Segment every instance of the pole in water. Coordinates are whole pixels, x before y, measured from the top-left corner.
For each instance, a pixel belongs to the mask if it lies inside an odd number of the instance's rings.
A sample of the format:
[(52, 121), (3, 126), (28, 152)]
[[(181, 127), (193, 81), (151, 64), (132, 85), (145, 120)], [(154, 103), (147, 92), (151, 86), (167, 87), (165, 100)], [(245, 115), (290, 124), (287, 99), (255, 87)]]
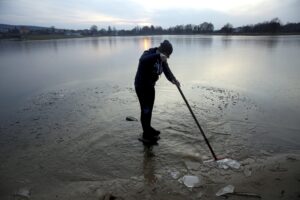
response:
[(205, 140), (205, 141), (211, 152), (215, 160), (218, 160), (208, 140), (205, 134), (198, 121), (191, 108), (188, 102), (179, 86), (176, 84), (177, 87), (187, 106), (189, 110), (197, 125), (202, 135)]

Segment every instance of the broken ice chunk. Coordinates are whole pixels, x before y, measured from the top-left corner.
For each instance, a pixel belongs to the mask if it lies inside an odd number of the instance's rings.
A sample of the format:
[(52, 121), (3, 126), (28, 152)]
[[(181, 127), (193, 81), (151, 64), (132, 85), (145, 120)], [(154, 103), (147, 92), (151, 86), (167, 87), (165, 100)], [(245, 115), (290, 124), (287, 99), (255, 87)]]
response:
[(26, 188), (21, 188), (15, 192), (14, 195), (14, 196), (18, 196), (26, 199), (29, 199), (31, 194), (30, 189)]
[(235, 188), (233, 185), (228, 185), (225, 187), (220, 189), (216, 194), (216, 196), (221, 196), (226, 194), (233, 193)]
[(241, 165), (238, 161), (230, 159), (226, 159), (228, 158), (220, 160), (217, 161), (218, 165), (219, 168), (228, 169), (230, 166), (230, 168), (239, 169)]
[(190, 175), (186, 175), (182, 177), (180, 181), (186, 186), (190, 188), (197, 187), (199, 187), (201, 183), (200, 184), (200, 180), (199, 177)]

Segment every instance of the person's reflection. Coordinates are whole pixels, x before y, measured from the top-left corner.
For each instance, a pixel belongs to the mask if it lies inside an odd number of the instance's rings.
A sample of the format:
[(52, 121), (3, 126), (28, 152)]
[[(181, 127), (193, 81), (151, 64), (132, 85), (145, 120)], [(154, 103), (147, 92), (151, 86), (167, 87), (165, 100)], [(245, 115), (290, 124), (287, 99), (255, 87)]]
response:
[(151, 185), (155, 183), (156, 183), (157, 179), (154, 173), (155, 172), (154, 167), (155, 169), (155, 162), (154, 158), (155, 156), (152, 150), (154, 148), (151, 146), (144, 146), (144, 155), (143, 166), (143, 170), (144, 178), (147, 183)]

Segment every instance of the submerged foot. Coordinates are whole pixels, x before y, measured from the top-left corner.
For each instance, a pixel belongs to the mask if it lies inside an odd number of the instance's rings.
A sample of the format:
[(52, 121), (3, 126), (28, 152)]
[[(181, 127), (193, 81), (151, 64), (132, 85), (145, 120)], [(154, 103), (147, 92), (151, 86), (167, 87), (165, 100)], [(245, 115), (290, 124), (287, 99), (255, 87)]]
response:
[(158, 145), (157, 140), (158, 139), (150, 139), (142, 137), (138, 138), (138, 140), (142, 142), (143, 142), (143, 144), (147, 146)]
[(159, 137), (160, 133), (160, 131), (155, 129), (152, 127), (150, 127), (150, 132), (155, 136)]
[(145, 144), (150, 145), (155, 145), (159, 144), (157, 142), (160, 138), (161, 137), (157, 136), (150, 132), (145, 133), (145, 131), (139, 139), (139, 140)]

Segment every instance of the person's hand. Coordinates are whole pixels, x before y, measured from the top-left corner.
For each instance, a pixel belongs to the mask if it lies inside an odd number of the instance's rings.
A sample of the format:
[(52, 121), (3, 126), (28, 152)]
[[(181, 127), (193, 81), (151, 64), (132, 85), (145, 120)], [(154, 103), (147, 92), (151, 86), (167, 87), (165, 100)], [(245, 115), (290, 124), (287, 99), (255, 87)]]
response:
[(178, 80), (174, 79), (172, 82), (174, 84), (178, 86), (179, 88), (180, 86), (180, 82)]
[(160, 57), (162, 61), (162, 62), (166, 62), (167, 60), (167, 56), (165, 54), (161, 53), (160, 52)]

